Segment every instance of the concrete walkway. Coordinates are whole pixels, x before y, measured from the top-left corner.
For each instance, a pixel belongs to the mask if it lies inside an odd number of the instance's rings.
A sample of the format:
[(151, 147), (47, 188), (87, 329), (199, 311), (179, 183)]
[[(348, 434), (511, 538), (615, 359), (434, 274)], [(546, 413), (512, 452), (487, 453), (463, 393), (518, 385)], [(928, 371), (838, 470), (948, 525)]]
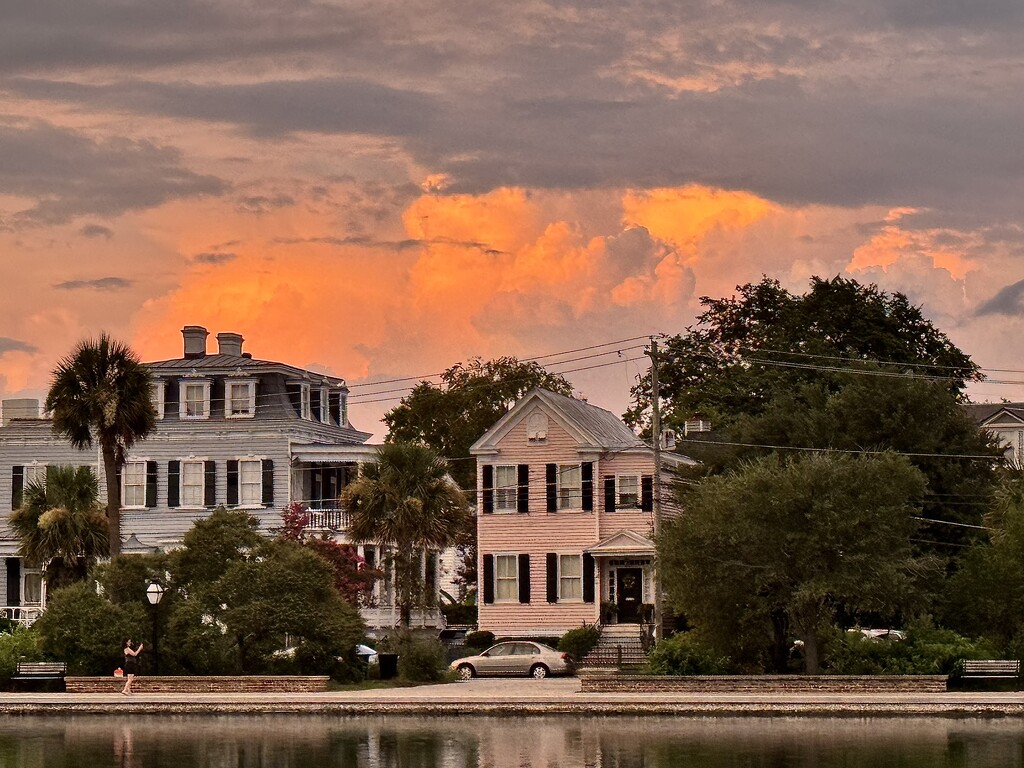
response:
[(454, 715), (459, 714), (500, 715), (600, 714), (753, 715), (885, 716), (902, 715), (982, 716), (1024, 716), (1024, 693), (935, 693), (927, 694), (871, 693), (824, 694), (820, 693), (757, 694), (743, 693), (675, 693), (653, 694), (613, 693), (582, 693), (577, 678), (538, 680), (527, 679), (475, 679), (464, 682), (406, 688), (324, 693), (266, 694), (111, 694), (0, 693), (0, 713), (30, 715), (62, 714), (185, 713), (293, 713)]

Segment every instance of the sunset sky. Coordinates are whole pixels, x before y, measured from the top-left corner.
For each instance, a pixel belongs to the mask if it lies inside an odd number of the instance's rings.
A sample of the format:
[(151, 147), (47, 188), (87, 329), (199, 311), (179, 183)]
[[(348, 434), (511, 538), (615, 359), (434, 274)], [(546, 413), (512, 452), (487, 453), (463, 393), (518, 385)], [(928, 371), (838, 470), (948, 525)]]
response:
[[(181, 326), (203, 324), (212, 333), (238, 331), (252, 355), (332, 373), (349, 380), (354, 426), (384, 436), (379, 418), (413, 382), (368, 384), (431, 374), (472, 356), (535, 358), (568, 376), (590, 401), (621, 414), (636, 376), (646, 368), (636, 336), (680, 332), (694, 319), (701, 295), (722, 296), (766, 273), (796, 292), (806, 290), (811, 275), (850, 277), (905, 294), (999, 382), (1024, 379), (1024, 4), (1020, 0), (694, 1), (500, 2), (232, 0), (0, 0), (0, 397), (42, 397), (56, 360), (81, 339), (104, 330), (132, 344), (146, 361), (181, 356)], [(977, 401), (1024, 398), (1024, 387), (992, 382), (971, 391)]]

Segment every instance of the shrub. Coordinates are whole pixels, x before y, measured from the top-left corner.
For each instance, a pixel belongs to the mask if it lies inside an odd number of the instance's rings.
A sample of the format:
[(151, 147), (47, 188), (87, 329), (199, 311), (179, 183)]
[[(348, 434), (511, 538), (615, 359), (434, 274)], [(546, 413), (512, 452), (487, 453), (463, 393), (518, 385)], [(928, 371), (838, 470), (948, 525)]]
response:
[(445, 649), (440, 642), (432, 638), (422, 638), (410, 636), (399, 641), (398, 646), (398, 674), (401, 679), (411, 682), (436, 682), (444, 679), (447, 668), (446, 653)]
[(495, 636), (492, 632), (486, 631), (479, 631), (475, 632), (471, 632), (466, 635), (464, 643), (467, 654), (470, 654), (487, 649), (493, 645), (495, 641)]
[(40, 660), (42, 656), (39, 646), (39, 639), (38, 632), (34, 629), (21, 626), (15, 623), (11, 630), (0, 634), (0, 680), (6, 682), (14, 675), (18, 661), (22, 660), (33, 661)]
[(584, 625), (584, 626), (570, 630), (561, 637), (557, 644), (557, 649), (568, 654), (578, 661), (583, 659), (598, 643), (600, 636), (600, 629), (594, 625)]
[(993, 658), (995, 651), (984, 641), (978, 641), (962, 636), (951, 630), (926, 626), (909, 629), (905, 641), (870, 640), (855, 632), (846, 632), (829, 644), (826, 671), (832, 674), (878, 675), (949, 674), (955, 672), (958, 659)]
[(648, 660), (647, 670), (650, 674), (663, 675), (703, 675), (722, 674), (728, 671), (730, 663), (728, 658), (717, 655), (692, 632), (683, 632), (658, 642)]

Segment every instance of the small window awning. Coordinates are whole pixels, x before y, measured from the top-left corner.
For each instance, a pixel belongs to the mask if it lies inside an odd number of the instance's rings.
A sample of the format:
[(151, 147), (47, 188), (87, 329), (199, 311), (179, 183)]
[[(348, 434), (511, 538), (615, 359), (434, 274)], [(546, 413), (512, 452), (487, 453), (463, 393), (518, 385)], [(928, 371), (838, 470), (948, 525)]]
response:
[(122, 542), (121, 550), (122, 554), (150, 554), (160, 552), (160, 547), (153, 545), (145, 544), (139, 540), (133, 532), (126, 540)]
[(642, 535), (627, 529), (618, 532), (604, 539), (591, 547), (587, 548), (585, 552), (595, 557), (622, 557), (655, 556), (655, 545), (653, 541)]

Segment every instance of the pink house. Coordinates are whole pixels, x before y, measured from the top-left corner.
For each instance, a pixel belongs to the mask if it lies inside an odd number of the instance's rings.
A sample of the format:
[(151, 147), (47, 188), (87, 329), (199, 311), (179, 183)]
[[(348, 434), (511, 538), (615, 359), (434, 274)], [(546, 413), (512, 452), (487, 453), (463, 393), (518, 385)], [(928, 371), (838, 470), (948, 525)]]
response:
[[(479, 580), (479, 628), (500, 635), (559, 635), (573, 627), (602, 621), (601, 605), (606, 603), (605, 622), (638, 624), (655, 600), (655, 547), (653, 542), (654, 452), (612, 413), (583, 401), (536, 388), (526, 395), (470, 448), (477, 461)], [(694, 461), (666, 450), (663, 455), (663, 471)], [(675, 512), (663, 474), (662, 519)]]

